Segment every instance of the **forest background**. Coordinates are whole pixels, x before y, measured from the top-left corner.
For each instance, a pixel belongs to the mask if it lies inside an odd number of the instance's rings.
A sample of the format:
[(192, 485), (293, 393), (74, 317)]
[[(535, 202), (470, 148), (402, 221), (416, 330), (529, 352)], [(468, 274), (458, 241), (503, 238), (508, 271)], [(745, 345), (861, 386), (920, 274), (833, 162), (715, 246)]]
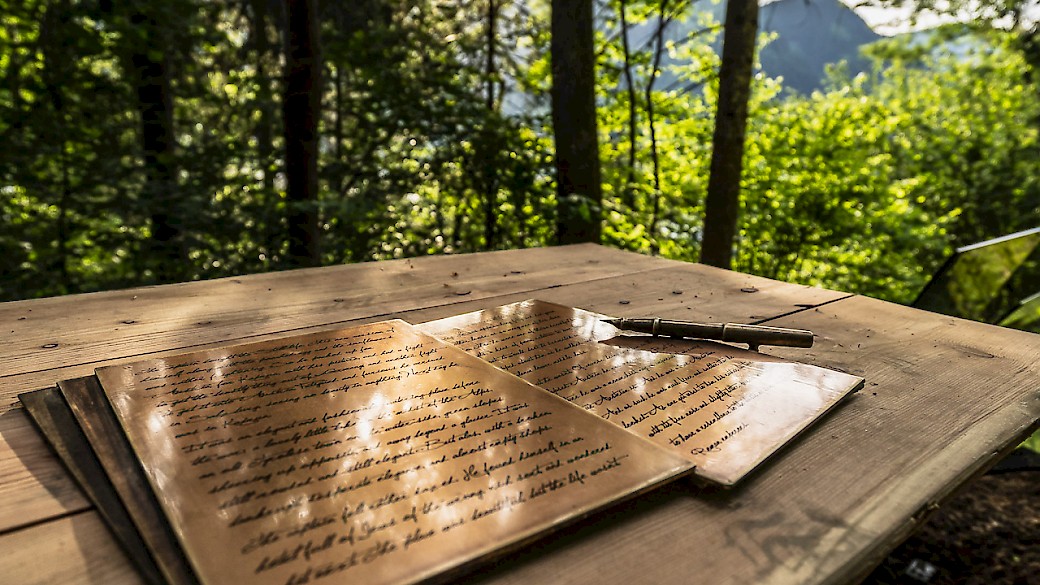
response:
[[(547, 245), (569, 240), (559, 229), (563, 215), (601, 227), (597, 240), (615, 247), (695, 262), (701, 256), (719, 82), (720, 9), (704, 0), (597, 0), (593, 5), (595, 77), (568, 80), (594, 90), (601, 197), (558, 196), (553, 120), (550, 0), (399, 0), (309, 1), (312, 12), (296, 22), (283, 0), (0, 0), (0, 301), (224, 276), (312, 265)], [(752, 80), (732, 269), (782, 280), (832, 288), (907, 303), (955, 247), (1040, 225), (1040, 45), (1026, 2), (955, 4), (975, 10), (966, 24), (945, 26), (931, 35), (879, 40), (865, 49), (870, 66), (858, 75), (835, 65), (821, 90), (802, 95), (757, 69)]]

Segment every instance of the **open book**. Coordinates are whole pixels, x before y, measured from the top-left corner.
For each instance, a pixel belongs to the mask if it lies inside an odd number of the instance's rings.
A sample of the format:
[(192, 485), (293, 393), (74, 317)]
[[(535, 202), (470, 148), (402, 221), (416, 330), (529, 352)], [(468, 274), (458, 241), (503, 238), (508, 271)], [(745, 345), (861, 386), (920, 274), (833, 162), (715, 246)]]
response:
[(586, 514), (688, 473), (731, 484), (863, 381), (847, 374), (773, 360), (720, 344), (687, 346), (688, 356), (640, 348), (651, 341), (622, 337), (590, 313), (532, 301), (422, 326), (470, 352), (454, 347), (399, 320), (99, 368), (95, 376), (60, 382), (58, 388), (21, 395), (23, 402), (149, 581), (188, 584), (412, 583), (448, 577)]
[(788, 361), (720, 343), (700, 340), (679, 340), (627, 334), (601, 321), (606, 316), (536, 300), (530, 300), (422, 324), (418, 327), (494, 365), (520, 377), (638, 435), (643, 436), (695, 464), (697, 478), (730, 487), (850, 393), (862, 387), (862, 378), (815, 366)]

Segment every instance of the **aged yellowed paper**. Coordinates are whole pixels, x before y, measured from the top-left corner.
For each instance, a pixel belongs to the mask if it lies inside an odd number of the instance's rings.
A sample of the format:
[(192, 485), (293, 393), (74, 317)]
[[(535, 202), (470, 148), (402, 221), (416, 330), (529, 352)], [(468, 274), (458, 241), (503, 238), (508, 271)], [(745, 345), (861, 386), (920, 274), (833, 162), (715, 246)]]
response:
[(689, 471), (691, 463), (482, 361), (396, 320), (342, 330), (301, 336), (278, 341), (223, 348), (99, 369), (96, 374), (195, 573), (203, 584), (412, 583), (462, 567), (607, 504)]
[(697, 476), (725, 485), (732, 485), (849, 393), (862, 385), (862, 378), (815, 366), (789, 362), (720, 343), (661, 340), (650, 336), (626, 335), (602, 321), (603, 315), (535, 300), (531, 300), (422, 324), (420, 328), (632, 432), (645, 436), (697, 464)]

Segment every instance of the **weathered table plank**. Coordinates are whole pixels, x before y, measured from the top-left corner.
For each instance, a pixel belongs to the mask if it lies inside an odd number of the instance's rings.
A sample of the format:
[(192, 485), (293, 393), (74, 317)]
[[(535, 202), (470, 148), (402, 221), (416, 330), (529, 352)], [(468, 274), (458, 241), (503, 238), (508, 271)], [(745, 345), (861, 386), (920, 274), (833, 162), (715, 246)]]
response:
[[(1036, 335), (928, 313), (859, 296), (801, 314), (797, 324), (828, 333), (825, 342), (803, 354), (778, 347), (775, 353), (823, 364), (867, 377), (867, 386), (845, 410), (840, 421), (832, 421), (805, 442), (819, 442), (829, 426), (833, 431), (832, 451), (844, 455), (811, 462), (816, 473), (864, 478), (884, 478), (874, 486), (865, 481), (850, 482), (841, 500), (842, 507), (831, 511), (853, 520), (853, 527), (878, 534), (871, 546), (851, 556), (817, 555), (812, 563), (827, 570), (839, 564), (857, 566), (863, 572), (880, 562), (893, 544), (907, 537), (917, 523), (960, 485), (997, 462), (1002, 455), (1036, 429), (1040, 415), (1040, 337)], [(774, 324), (791, 325), (794, 319), (780, 319)], [(841, 329), (826, 326), (832, 321), (841, 321)]]
[[(440, 291), (434, 287), (435, 294), (419, 290), (399, 303), (388, 301), (383, 310), (368, 311), (347, 303), (332, 303), (341, 310), (328, 312), (329, 303), (309, 303), (294, 314), (280, 317), (281, 330), (246, 322), (249, 304), (259, 302), (240, 299), (235, 321), (219, 321), (218, 312), (205, 313), (215, 319), (202, 325), (195, 319), (150, 323), (148, 333), (122, 336), (117, 344), (104, 339), (104, 334), (73, 320), (61, 322), (69, 329), (60, 335), (88, 340), (63, 350), (77, 357), (65, 359), (58, 347), (41, 350), (47, 355), (59, 356), (52, 360), (41, 360), (40, 367), (25, 362), (23, 372), (7, 371), (0, 378), (0, 414), (15, 404), (17, 394), (51, 384), (56, 380), (91, 374), (95, 367), (133, 359), (174, 354), (211, 345), (262, 340), (319, 329), (394, 317), (418, 322), (535, 297), (617, 316), (642, 316), (652, 306), (655, 315), (678, 319), (759, 322), (845, 298), (849, 294), (790, 284), (694, 264), (675, 263), (665, 268), (633, 269), (621, 275), (616, 267), (585, 275), (587, 280), (564, 285), (554, 282), (534, 288), (531, 282), (511, 281), (501, 283), (496, 294), (454, 296), (446, 303)], [(112, 310), (111, 304), (123, 302), (106, 297), (97, 301), (91, 295), (81, 295), (45, 300), (54, 305), (61, 299), (65, 307), (48, 307), (53, 313), (88, 314)], [(279, 296), (299, 296), (295, 287), (284, 292), (278, 287), (286, 272), (251, 276), (259, 288), (269, 288)], [(171, 309), (172, 301), (143, 302), (142, 313), (184, 312)], [(209, 303), (203, 290), (183, 303)], [(222, 289), (228, 279), (194, 283)], [(21, 345), (0, 352), (0, 361), (9, 353), (27, 351)], [(449, 257), (460, 267), (465, 264), (467, 256)], [(37, 338), (36, 342), (58, 335), (54, 332)], [(315, 279), (311, 278), (316, 287), (325, 288)], [(122, 293), (128, 295), (150, 288)], [(73, 329), (79, 324), (84, 330)]]
[(87, 512), (17, 532), (0, 535), (0, 574), (4, 583), (27, 585), (67, 584), (86, 585), (140, 585), (142, 581), (133, 567), (113, 539), (97, 513)]
[(0, 414), (0, 534), (75, 511), (81, 511), (89, 507), (90, 503), (50, 450), (21, 408)]
[[(717, 582), (722, 583), (843, 583), (853, 581), (892, 548), (932, 508), (963, 482), (986, 467), (1035, 425), (1040, 414), (1040, 336), (951, 319), (869, 299), (757, 279), (695, 265), (646, 266), (632, 260), (630, 271), (607, 274), (593, 270), (566, 283), (543, 277), (517, 287), (486, 287), (477, 295), (428, 302), (435, 287), (426, 283), (414, 299), (393, 295), (370, 301), (359, 298), (356, 313), (328, 313), (318, 301), (303, 303), (285, 320), (264, 313), (257, 335), (274, 335), (274, 324), (308, 328), (333, 314), (342, 325), (351, 319), (372, 320), (383, 314), (418, 322), (534, 296), (622, 317), (650, 313), (676, 318), (755, 321), (810, 328), (818, 334), (817, 346), (807, 351), (767, 347), (765, 351), (865, 376), (868, 386), (732, 491), (714, 491), (684, 483), (667, 487), (538, 542), (508, 560), (472, 576), (469, 581), (487, 583)], [(106, 585), (137, 582), (126, 561), (117, 554), (93, 511), (74, 512), (85, 509), (53, 461), (41, 455), (19, 410), (1, 414), (0, 502), (13, 498), (35, 521), (17, 523), (17, 508), (1, 504), (0, 517), (10, 528), (0, 538), (0, 550), (31, 551), (0, 557), (0, 575), (13, 575), (19, 583), (85, 583), (101, 575)], [(68, 361), (56, 359), (47, 371), (23, 372), (0, 381), (27, 384), (61, 377), (81, 366), (57, 368)], [(141, 352), (163, 351), (165, 341), (192, 344), (192, 333), (154, 332)], [(91, 351), (119, 360), (138, 353), (129, 343), (109, 351), (85, 344), (78, 359), (90, 359)], [(219, 329), (220, 333), (196, 344), (252, 335), (244, 321)], [(49, 504), (35, 508), (30, 500), (49, 498)], [(192, 329), (190, 318), (169, 322)], [(418, 270), (426, 259), (412, 261)]]
[[(597, 279), (593, 281), (469, 300), (375, 317), (337, 322), (341, 326), (388, 318), (398, 318), (417, 323), (534, 297), (619, 316), (637, 316), (649, 306), (654, 307), (655, 314), (665, 317), (741, 321), (775, 317), (833, 301), (848, 295), (822, 289), (792, 285), (703, 266), (686, 264), (631, 274)], [(51, 455), (20, 409), (4, 413), (15, 405), (16, 394), (52, 384), (56, 381), (91, 374), (94, 368), (129, 359), (141, 359), (140, 354), (9, 376), (0, 381), (0, 433), (18, 433), (20, 447), (9, 456), (0, 457), (0, 509), (0, 532), (41, 521), (56, 515), (82, 511), (89, 507), (70, 478)], [(285, 331), (248, 337), (257, 340), (285, 336)], [(155, 357), (183, 352), (185, 347), (147, 354)], [(293, 331), (297, 333), (330, 326), (323, 324)], [(27, 459), (34, 467), (26, 466)]]
[(281, 272), (179, 284), (0, 304), (0, 329), (8, 342), (0, 353), (0, 375), (4, 376), (214, 342), (432, 306), (526, 290), (533, 290), (681, 264), (670, 260), (641, 256), (587, 244), (549, 249), (514, 250), (480, 254), (444, 256)]

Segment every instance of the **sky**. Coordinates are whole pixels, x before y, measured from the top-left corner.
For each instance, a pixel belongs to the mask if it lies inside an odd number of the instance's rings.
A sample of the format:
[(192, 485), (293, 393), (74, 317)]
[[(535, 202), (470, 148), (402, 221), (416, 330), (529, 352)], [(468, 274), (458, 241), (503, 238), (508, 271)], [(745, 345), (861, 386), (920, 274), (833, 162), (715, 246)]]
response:
[[(910, 31), (931, 28), (943, 23), (953, 22), (958, 20), (952, 16), (939, 17), (934, 14), (923, 14), (917, 17), (916, 23), (911, 24), (912, 2), (904, 2), (900, 7), (890, 8), (866, 7), (857, 5), (876, 3), (869, 0), (840, 0), (852, 9), (872, 28), (880, 34), (888, 36)], [(1027, 5), (1026, 14), (1034, 20), (1040, 17), (1040, 4), (1034, 0), (1024, 0)]]
[(842, 0), (843, 3), (849, 6), (873, 29), (880, 34), (888, 36), (904, 32), (926, 28), (937, 23), (926, 23), (911, 27), (909, 23), (911, 11), (908, 4), (901, 8), (856, 7), (860, 0)]
[(856, 5), (864, 4), (863, 0), (840, 0), (845, 4), (850, 7), (876, 32), (883, 35), (889, 36), (915, 30), (931, 28), (944, 22), (951, 22), (951, 17), (943, 20), (936, 16), (927, 14), (919, 16), (916, 22), (911, 25), (912, 4), (908, 2), (899, 7), (893, 8), (885, 8), (858, 6)]

